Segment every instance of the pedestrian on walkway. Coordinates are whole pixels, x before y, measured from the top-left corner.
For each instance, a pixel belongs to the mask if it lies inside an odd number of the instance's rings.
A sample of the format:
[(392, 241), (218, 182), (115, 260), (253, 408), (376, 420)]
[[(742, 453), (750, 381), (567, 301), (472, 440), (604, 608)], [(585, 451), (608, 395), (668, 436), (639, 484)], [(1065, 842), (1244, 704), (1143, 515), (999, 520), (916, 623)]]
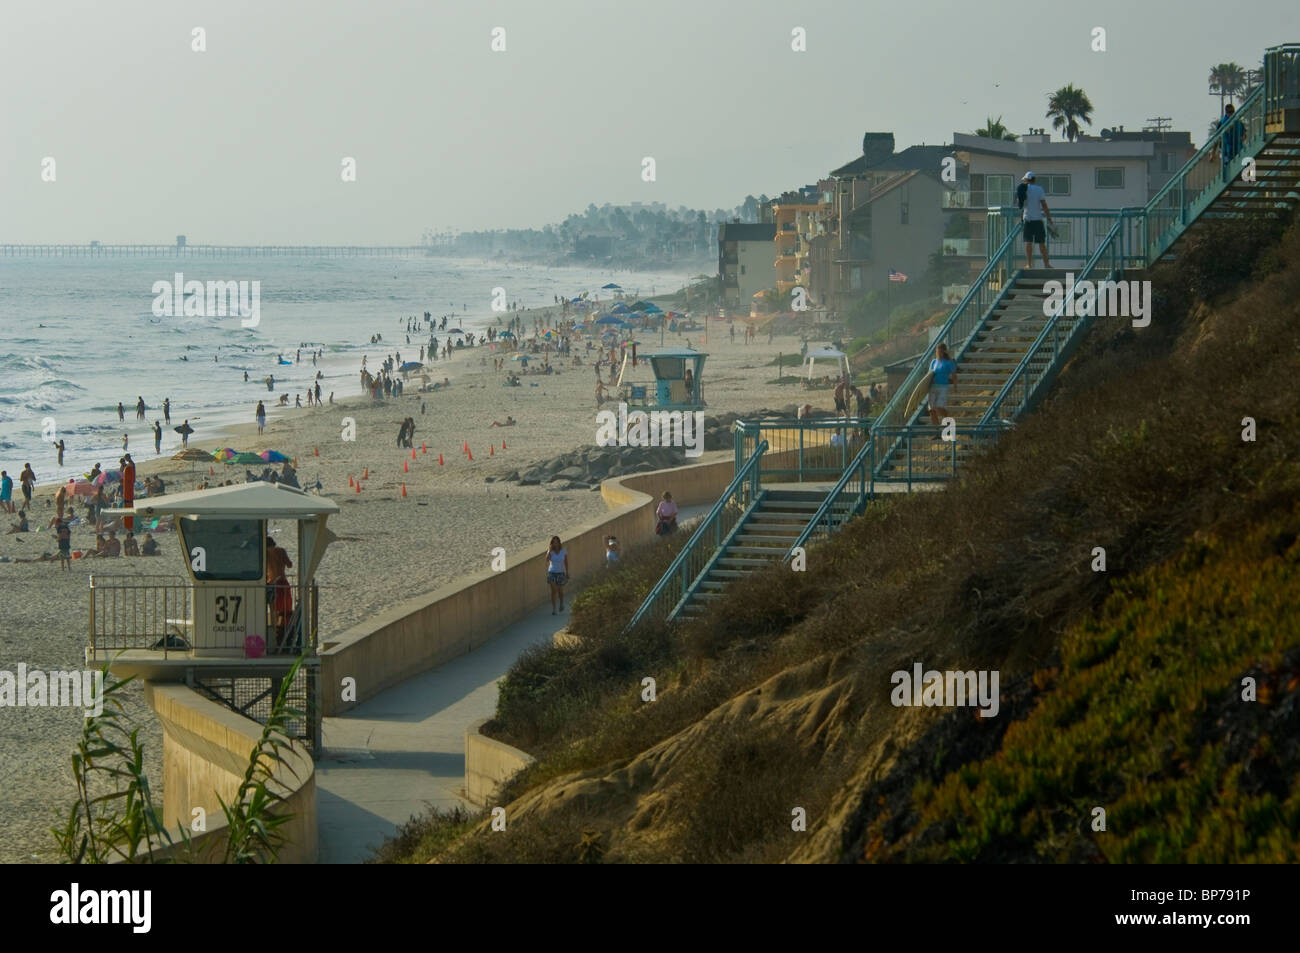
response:
[(1230, 102), (1225, 108), (1223, 116), (1218, 123), (1218, 128), (1224, 130), (1220, 142), (1219, 149), (1221, 160), (1223, 177), (1225, 181), (1231, 178), (1234, 173), (1232, 168), (1234, 161), (1240, 152), (1244, 137), (1241, 122), (1234, 117), (1235, 108)]
[(677, 517), (679, 510), (670, 492), (665, 491), (656, 509), (656, 523), (655, 534), (661, 536), (669, 535), (677, 531)]
[(564, 586), (568, 583), (569, 571), (567, 549), (563, 547), (559, 536), (553, 536), (546, 554), (547, 574), (547, 581), (550, 591), (552, 607), (552, 615), (557, 614), (557, 599), (559, 613), (564, 611)]
[(933, 425), (938, 426), (942, 419), (950, 415), (946, 405), (950, 387), (955, 387), (957, 382), (956, 364), (952, 359), (945, 344), (941, 342), (936, 346), (935, 357), (930, 363), (929, 369), (933, 375), (928, 402), (930, 419)]
[(1024, 237), (1026, 252), (1026, 268), (1032, 268), (1033, 246), (1036, 242), (1039, 246), (1044, 268), (1050, 269), (1051, 265), (1048, 257), (1046, 229), (1044, 219), (1049, 223), (1053, 222), (1045, 197), (1045, 192), (1042, 187), (1036, 184), (1035, 172), (1028, 171), (1022, 179), (1026, 184), (1026, 195), (1023, 209)]

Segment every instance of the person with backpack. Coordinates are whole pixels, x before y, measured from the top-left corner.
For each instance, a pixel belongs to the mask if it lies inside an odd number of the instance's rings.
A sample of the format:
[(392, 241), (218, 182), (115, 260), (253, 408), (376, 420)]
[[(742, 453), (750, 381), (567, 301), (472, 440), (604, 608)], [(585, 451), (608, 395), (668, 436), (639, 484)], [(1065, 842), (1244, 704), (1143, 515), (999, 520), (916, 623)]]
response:
[(1033, 246), (1036, 242), (1039, 246), (1044, 268), (1050, 269), (1051, 265), (1048, 257), (1046, 227), (1044, 220), (1050, 225), (1053, 221), (1046, 201), (1044, 188), (1036, 184), (1035, 172), (1029, 171), (1024, 176), (1022, 180), (1025, 186), (1025, 197), (1022, 213), (1026, 254), (1026, 268), (1032, 268)]
[(1235, 118), (1235, 108), (1230, 102), (1225, 108), (1224, 114), (1218, 123), (1218, 128), (1224, 130), (1220, 141), (1219, 150), (1221, 159), (1223, 179), (1228, 180), (1232, 175), (1232, 164), (1240, 152), (1243, 144), (1244, 132), (1240, 121)]

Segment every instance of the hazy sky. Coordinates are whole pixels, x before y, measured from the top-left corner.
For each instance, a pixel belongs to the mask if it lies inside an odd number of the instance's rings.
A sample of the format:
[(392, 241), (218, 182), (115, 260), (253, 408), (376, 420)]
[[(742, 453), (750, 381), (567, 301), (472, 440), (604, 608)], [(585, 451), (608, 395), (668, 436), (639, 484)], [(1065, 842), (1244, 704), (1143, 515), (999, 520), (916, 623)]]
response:
[[(194, 243), (416, 243), (424, 230), (541, 226), (594, 203), (652, 201), (712, 209), (811, 182), (859, 154), (863, 131), (894, 131), (898, 146), (946, 142), (998, 115), (1016, 133), (1043, 124), (1047, 93), (1069, 82), (1084, 87), (1096, 108), (1092, 131), (1119, 124), (1133, 130), (1160, 114), (1200, 142), (1219, 102), (1206, 94), (1209, 66), (1228, 59), (1253, 68), (1267, 45), (1300, 40), (1300, 6), (1293, 0), (1251, 0), (1228, 7), (1208, 0), (1095, 0), (1091, 2), (810, 0), (555, 0), (436, 2), (388, 0), (222, 0), (210, 3), (169, 0), (4, 0), (0, 18), (0, 241), (169, 241), (182, 232)], [(341, 182), (341, 161), (356, 158), (357, 182)], [(1107, 52), (1091, 51), (1091, 31), (1106, 28)], [(656, 182), (641, 181), (644, 156), (656, 159)], [(194, 27), (205, 28), (207, 52), (191, 51)], [(40, 181), (45, 156), (55, 158), (56, 182)], [(807, 52), (791, 50), (793, 28), (806, 30)], [(506, 51), (491, 51), (493, 27), (505, 28)]]

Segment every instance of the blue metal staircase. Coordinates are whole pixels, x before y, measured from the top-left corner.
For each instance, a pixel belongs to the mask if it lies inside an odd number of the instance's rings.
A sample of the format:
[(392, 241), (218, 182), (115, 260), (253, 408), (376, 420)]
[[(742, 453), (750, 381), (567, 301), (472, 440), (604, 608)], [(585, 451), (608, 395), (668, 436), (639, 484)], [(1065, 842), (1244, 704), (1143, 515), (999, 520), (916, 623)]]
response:
[(1221, 156), (1225, 135), (1236, 135), (1232, 127), (1219, 129), (1145, 207), (1110, 210), (1061, 210), (1052, 216), (1063, 233), (1048, 246), (1052, 256), (1080, 262), (1072, 288), (1052, 307), (1044, 307), (1046, 282), (1066, 280), (1066, 270), (1016, 268), (1021, 228), (1013, 209), (989, 210), (989, 261), (938, 333), (957, 361), (960, 386), (948, 407), (954, 423), (948, 433), (924, 420), (924, 406), (907, 415), (908, 397), (927, 372), (929, 360), (920, 360), (864, 435), (845, 427), (841, 453), (853, 442), (855, 452), (832, 486), (793, 491), (764, 489), (759, 480), (765, 440), (743, 464), (738, 453), (736, 480), (715, 508), (730, 500), (731, 518), (709, 516), (629, 622), (629, 629), (645, 619), (700, 615), (731, 581), (779, 559), (789, 560), (810, 541), (830, 535), (867, 505), (881, 483), (927, 484), (944, 480), (1041, 401), (1092, 325), (1100, 309), (1086, 282), (1116, 281), (1176, 255), (1179, 242), (1210, 220), (1275, 214), (1300, 202), (1300, 43), (1267, 50), (1264, 84), (1248, 96), (1234, 116), (1240, 131), (1240, 149), (1226, 164)]

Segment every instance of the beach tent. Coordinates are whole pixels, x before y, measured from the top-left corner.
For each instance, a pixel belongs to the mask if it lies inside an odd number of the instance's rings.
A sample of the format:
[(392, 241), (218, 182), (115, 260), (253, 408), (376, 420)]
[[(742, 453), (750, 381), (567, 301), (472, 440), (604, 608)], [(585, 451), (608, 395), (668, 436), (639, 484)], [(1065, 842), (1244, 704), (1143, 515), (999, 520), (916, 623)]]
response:
[(805, 357), (806, 378), (812, 380), (816, 360), (828, 361), (834, 361), (836, 365), (834, 376), (849, 376), (849, 367), (848, 358), (845, 352), (834, 348), (824, 347), (809, 350)]
[(602, 290), (622, 290), (618, 284), (610, 282), (602, 286)]

